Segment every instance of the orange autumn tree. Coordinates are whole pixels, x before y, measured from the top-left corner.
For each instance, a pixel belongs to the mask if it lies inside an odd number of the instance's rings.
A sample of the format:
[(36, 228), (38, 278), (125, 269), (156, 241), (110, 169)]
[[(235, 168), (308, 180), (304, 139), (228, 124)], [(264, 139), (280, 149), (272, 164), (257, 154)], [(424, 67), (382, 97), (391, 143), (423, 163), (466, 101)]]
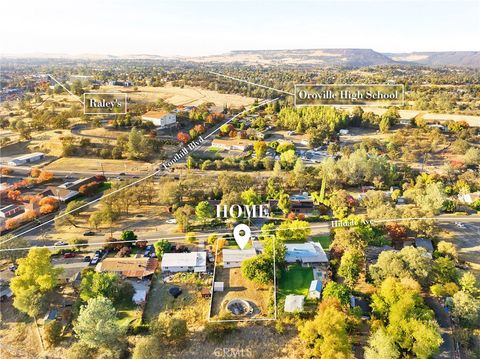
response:
[(190, 135), (187, 133), (183, 132), (179, 132), (177, 135), (177, 139), (185, 144), (189, 142), (190, 138)]
[(44, 198), (39, 201), (40, 209), (40, 213), (42, 214), (46, 214), (51, 213), (56, 210), (59, 206), (59, 201), (56, 199), (51, 197), (47, 197), (45, 198)]
[(34, 178), (40, 177), (39, 176), (41, 172), (42, 171), (38, 168), (35, 168), (35, 167), (31, 169), (30, 176)]
[(46, 171), (42, 171), (39, 175), (38, 177), (38, 181), (39, 183), (51, 181), (49, 180), (53, 179), (53, 174), (50, 172)]
[(5, 221), (5, 228), (8, 230), (10, 230), (18, 227), (18, 221), (14, 218), (10, 218)]
[(21, 191), (17, 190), (11, 190), (7, 192), (7, 196), (10, 200), (15, 201), (20, 200), (21, 196)]

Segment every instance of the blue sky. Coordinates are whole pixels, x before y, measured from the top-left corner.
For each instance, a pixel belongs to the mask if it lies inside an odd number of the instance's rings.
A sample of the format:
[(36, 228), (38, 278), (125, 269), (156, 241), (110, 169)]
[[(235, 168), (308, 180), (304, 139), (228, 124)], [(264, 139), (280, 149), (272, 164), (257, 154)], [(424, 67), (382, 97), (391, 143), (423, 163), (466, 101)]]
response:
[(108, 54), (205, 55), (223, 53), (233, 50), (248, 49), (341, 48), (370, 48), (382, 52), (433, 51), (460, 50), (480, 50), (480, 1), (312, 1), (308, 2), (294, 1), (177, 1), (117, 0), (101, 1), (87, 0), (75, 1), (45, 0), (7, 0), (0, 5), (2, 16), (0, 23), (1, 38), (0, 53), (6, 54), (45, 53), (61, 53), (80, 54), (85, 53)]

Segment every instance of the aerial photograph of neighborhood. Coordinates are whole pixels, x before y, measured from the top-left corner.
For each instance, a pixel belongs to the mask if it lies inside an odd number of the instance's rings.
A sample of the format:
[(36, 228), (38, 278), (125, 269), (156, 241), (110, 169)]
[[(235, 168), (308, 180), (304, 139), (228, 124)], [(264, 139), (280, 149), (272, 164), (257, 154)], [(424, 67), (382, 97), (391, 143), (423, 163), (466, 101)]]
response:
[(57, 0), (15, 0), (1, 3), (0, 85), (0, 358), (117, 359), (180, 359), (239, 358), (262, 359), (476, 359), (480, 353), (480, 0), (234, 1), (115, 0), (70, 2)]

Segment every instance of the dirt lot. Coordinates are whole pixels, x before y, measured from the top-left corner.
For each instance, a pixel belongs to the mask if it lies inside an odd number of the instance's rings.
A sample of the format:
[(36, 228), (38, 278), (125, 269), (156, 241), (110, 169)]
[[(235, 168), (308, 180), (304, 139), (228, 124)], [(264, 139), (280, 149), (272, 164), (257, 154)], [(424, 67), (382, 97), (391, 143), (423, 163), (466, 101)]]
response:
[(259, 358), (280, 359), (295, 359), (303, 357), (304, 345), (296, 335), (296, 330), (290, 327), (282, 334), (276, 333), (271, 324), (261, 324), (243, 323), (238, 326), (238, 329), (219, 342), (205, 340), (205, 336), (204, 332), (196, 332), (192, 334), (186, 348), (176, 351), (170, 349), (164, 358), (187, 359), (195, 358), (200, 359), (229, 358), (240, 358), (255, 359)]
[(87, 158), (65, 157), (57, 160), (45, 167), (46, 169), (51, 171), (69, 169), (74, 169), (77, 171), (89, 171), (102, 173), (102, 171), (109, 172), (114, 172), (145, 173), (153, 171), (152, 164), (138, 161), (126, 160), (98, 159), (96, 158)]
[[(144, 313), (144, 320), (148, 322), (157, 318), (162, 313), (175, 315), (183, 319), (187, 320), (190, 330), (195, 330), (201, 328), (206, 323), (210, 299), (202, 298), (200, 294), (200, 289), (204, 286), (208, 286), (212, 284), (207, 280), (204, 285), (198, 283), (184, 282), (179, 282), (175, 281), (171, 283), (164, 283), (161, 275), (157, 275), (152, 278), (152, 283)], [(179, 286), (182, 290), (182, 294), (176, 299), (171, 296), (168, 291), (172, 286)]]
[(214, 91), (191, 87), (186, 86), (182, 88), (168, 85), (164, 87), (138, 87), (137, 92), (132, 89), (125, 90), (121, 87), (113, 86), (102, 86), (99, 91), (110, 92), (127, 92), (129, 97), (130, 98), (135, 101), (146, 102), (155, 102), (160, 98), (161, 98), (175, 105), (190, 105), (197, 106), (206, 102), (212, 102), (217, 106), (224, 106), (225, 104), (232, 107), (239, 107), (248, 105), (254, 102), (254, 98), (245, 97), (240, 95), (224, 94)]
[(224, 311), (227, 303), (233, 299), (243, 299), (248, 301), (256, 306), (254, 309), (254, 318), (269, 318), (268, 307), (270, 291), (270, 286), (263, 285), (257, 285), (243, 278), (240, 268), (230, 268), (216, 267), (215, 282), (224, 282), (224, 292), (215, 292), (213, 296), (213, 301), (211, 315), (212, 317), (217, 315)]
[(12, 301), (11, 300), (4, 302), (3, 301), (0, 307), (1, 312), (0, 331), (0, 357), (3, 359), (26, 358), (37, 358), (37, 353), (41, 352), (41, 346), (39, 337), (33, 321), (28, 319), (16, 310), (12, 305)]

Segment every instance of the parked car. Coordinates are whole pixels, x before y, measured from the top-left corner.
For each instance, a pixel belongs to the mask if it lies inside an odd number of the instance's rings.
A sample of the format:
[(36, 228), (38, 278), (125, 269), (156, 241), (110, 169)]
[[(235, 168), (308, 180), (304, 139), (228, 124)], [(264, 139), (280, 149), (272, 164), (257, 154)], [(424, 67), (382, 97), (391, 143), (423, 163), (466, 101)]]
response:
[(17, 266), (13, 264), (9, 266), (9, 270), (12, 272), (15, 272), (17, 268)]
[(65, 258), (72, 258), (76, 256), (77, 255), (73, 252), (66, 252), (68, 253), (64, 253), (63, 256)]
[(83, 262), (90, 262), (91, 260), (91, 256), (86, 256), (83, 258)]
[(93, 231), (87, 231), (83, 233), (83, 236), (91, 236), (95, 235), (95, 232)]
[(119, 176), (123, 176), (127, 175), (123, 172), (119, 173)]
[(62, 241), (57, 241), (59, 242), (55, 242), (54, 245), (55, 246), (63, 246), (67, 245), (67, 243)]
[(177, 222), (178, 221), (174, 218), (166, 220), (166, 223), (169, 224), (176, 224)]
[(96, 265), (100, 260), (100, 258), (98, 257), (94, 257), (90, 262), (89, 264), (92, 265)]

